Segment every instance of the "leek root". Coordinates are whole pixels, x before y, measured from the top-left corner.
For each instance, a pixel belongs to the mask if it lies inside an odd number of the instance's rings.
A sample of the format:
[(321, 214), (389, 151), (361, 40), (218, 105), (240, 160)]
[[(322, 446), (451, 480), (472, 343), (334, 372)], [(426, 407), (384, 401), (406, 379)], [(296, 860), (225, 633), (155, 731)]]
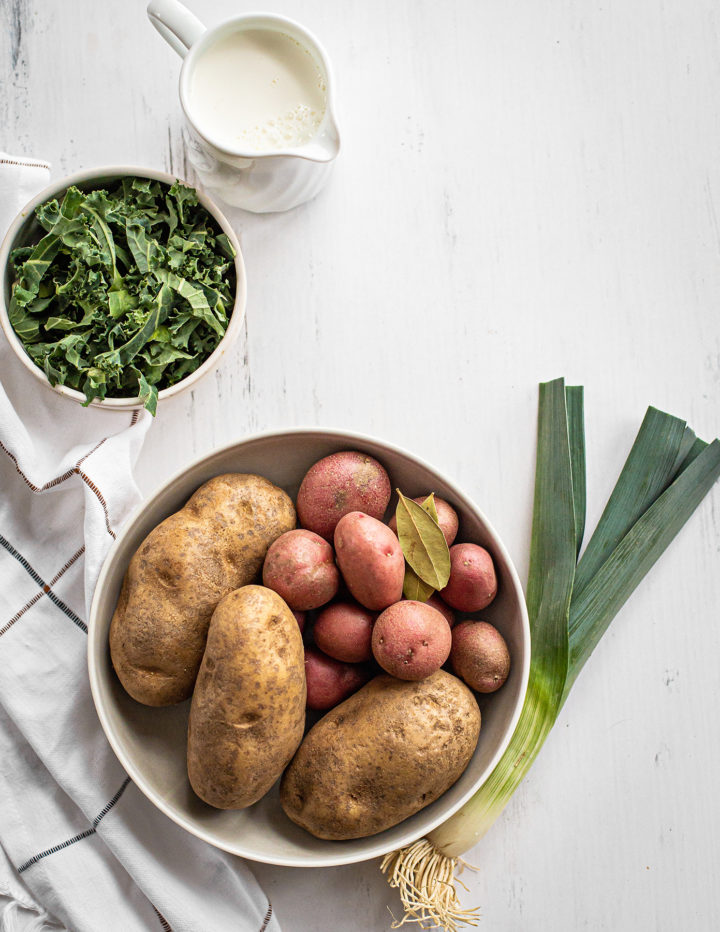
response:
[(468, 889), (456, 875), (457, 863), (466, 864), (459, 858), (451, 858), (440, 853), (430, 841), (421, 839), (413, 844), (385, 856), (380, 868), (387, 873), (390, 886), (398, 888), (404, 909), (403, 919), (393, 921), (392, 928), (396, 929), (407, 923), (422, 923), (424, 928), (442, 928), (455, 932), (459, 925), (477, 926), (479, 919), (479, 909), (462, 909), (457, 894), (456, 883)]

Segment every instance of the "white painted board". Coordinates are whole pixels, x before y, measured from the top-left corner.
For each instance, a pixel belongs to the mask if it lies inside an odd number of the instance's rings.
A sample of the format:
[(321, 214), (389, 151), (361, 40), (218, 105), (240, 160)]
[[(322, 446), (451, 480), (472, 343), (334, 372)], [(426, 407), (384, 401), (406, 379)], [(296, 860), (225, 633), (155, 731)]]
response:
[[(720, 433), (720, 13), (712, 0), (544, 0), (459, 0), (455, 2), (277, 0), (272, 9), (303, 22), (320, 36), (336, 66), (343, 150), (330, 185), (315, 202), (284, 215), (233, 214), (249, 273), (246, 337), (215, 377), (161, 409), (141, 456), (138, 479), (148, 494), (173, 471), (214, 447), (260, 429), (302, 425), (334, 426), (372, 433), (414, 451), (456, 479), (478, 502), (501, 532), (524, 579), (528, 560), (537, 382), (560, 375), (586, 386), (590, 527), (597, 519), (648, 403), (685, 417), (706, 440)], [(720, 489), (714, 490), (618, 618), (577, 684), (539, 760), (490, 835), (467, 858), (481, 869), (466, 876), (464, 903), (481, 905), (487, 932), (707, 930), (720, 926), (720, 807), (718, 803), (720, 674)], [(176, 87), (180, 62), (149, 25), (142, 0), (2, 0), (0, 7), (0, 144), (9, 151), (53, 160), (54, 176), (101, 164), (131, 163), (186, 173)], [(399, 903), (373, 862), (325, 872), (255, 866), (287, 930), (387, 930)], [(245, 9), (230, 0), (188, 3), (209, 24)]]

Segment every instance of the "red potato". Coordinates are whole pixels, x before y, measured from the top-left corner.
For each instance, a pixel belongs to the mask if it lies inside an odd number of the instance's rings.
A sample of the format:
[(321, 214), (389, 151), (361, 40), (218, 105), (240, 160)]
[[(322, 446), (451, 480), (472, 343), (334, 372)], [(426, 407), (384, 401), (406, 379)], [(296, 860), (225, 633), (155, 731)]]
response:
[(437, 593), (434, 593), (426, 600), (425, 604), (432, 607), (442, 614), (451, 629), (453, 628), (457, 620), (454, 612), (442, 599)]
[(493, 561), (488, 551), (478, 545), (470, 543), (461, 543), (450, 547), (451, 573), (448, 585), (440, 591), (440, 596), (453, 609), (464, 612), (474, 612), (485, 608), (493, 601), (497, 592), (497, 580)]
[(292, 612), (297, 621), (301, 634), (304, 630), (306, 621), (306, 612), (302, 611), (293, 611)]
[(450, 628), (441, 613), (425, 603), (412, 600), (405, 600), (392, 605), (379, 616), (374, 626), (372, 638), (372, 649), (376, 660), (385, 671), (403, 680), (421, 680), (440, 669), (450, 654), (452, 639)]
[(378, 461), (366, 454), (355, 451), (343, 451), (323, 458), (312, 466), (303, 479), (297, 497), (296, 505), (299, 522), (304, 527), (331, 541), (337, 524), (342, 517), (354, 511), (360, 511), (377, 519), (382, 519), (389, 503), (391, 492), (390, 481), (386, 471)]
[(491, 693), (500, 688), (506, 681), (510, 671), (511, 660), (507, 644), (498, 630), (488, 622), (467, 620), (457, 625), (452, 632), (452, 647), (450, 657), (453, 670), (468, 686), (480, 693)]
[[(447, 542), (448, 546), (452, 545), (456, 537), (459, 525), (459, 521), (457, 513), (453, 507), (448, 504), (445, 500), (435, 496), (435, 503), (439, 525)], [(396, 517), (394, 513), (387, 525), (397, 534), (397, 522)], [(426, 495), (414, 498), (413, 501), (421, 505), (427, 498), (430, 493)]]
[(357, 604), (345, 602), (337, 602), (322, 609), (315, 622), (313, 633), (315, 642), (320, 649), (336, 660), (354, 663), (367, 661), (372, 658), (371, 638), (376, 614)]
[(353, 597), (365, 607), (373, 611), (381, 611), (401, 599), (405, 569), (405, 560), (397, 538), (385, 524), (369, 515), (355, 511), (341, 518), (335, 530), (334, 540), (337, 561), (344, 580)]
[(263, 567), (263, 584), (280, 595), (292, 610), (305, 611), (320, 607), (332, 599), (337, 592), (340, 580), (339, 572), (335, 564), (332, 547), (318, 535), (306, 530), (298, 529), (284, 533), (276, 539), (267, 552)]
[(363, 667), (338, 661), (326, 655), (316, 648), (308, 647), (305, 651), (305, 671), (307, 687), (307, 706), (311, 709), (321, 711), (333, 708), (365, 684), (369, 678), (369, 672)]

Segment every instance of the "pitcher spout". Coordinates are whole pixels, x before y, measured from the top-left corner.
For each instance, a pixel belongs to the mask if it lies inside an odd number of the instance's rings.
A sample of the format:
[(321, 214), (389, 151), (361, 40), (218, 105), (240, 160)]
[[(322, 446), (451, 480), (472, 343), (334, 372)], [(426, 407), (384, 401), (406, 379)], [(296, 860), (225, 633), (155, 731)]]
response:
[(338, 128), (333, 115), (328, 113), (319, 133), (314, 138), (297, 150), (297, 154), (309, 160), (320, 162), (330, 162), (336, 158), (340, 149), (340, 138)]

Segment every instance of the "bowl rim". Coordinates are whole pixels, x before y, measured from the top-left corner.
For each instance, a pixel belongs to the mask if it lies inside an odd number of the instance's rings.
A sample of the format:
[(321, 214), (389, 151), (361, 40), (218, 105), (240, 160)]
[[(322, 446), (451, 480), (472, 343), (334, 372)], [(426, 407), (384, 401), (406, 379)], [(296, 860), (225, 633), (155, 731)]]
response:
[[(531, 639), (529, 619), (523, 588), (513, 562), (499, 535), (482, 510), (453, 481), (422, 458), (397, 445), (367, 434), (339, 429), (311, 426), (261, 431), (221, 446), (198, 458), (176, 472), (133, 510), (120, 530), (103, 563), (93, 594), (88, 622), (88, 671), (92, 698), (104, 733), (123, 767), (141, 792), (168, 817), (193, 835), (222, 850), (258, 862), (290, 867), (333, 867), (370, 860), (412, 843), (444, 823), (462, 807), (487, 780), (508, 746), (518, 723), (528, 687), (531, 653)], [(146, 507), (165, 493), (191, 470), (216, 457), (222, 456), (235, 448), (258, 441), (279, 437), (296, 438), (314, 436), (324, 440), (335, 440), (345, 447), (355, 441), (383, 447), (393, 453), (410, 459), (445, 482), (465, 508), (475, 512), (493, 539), (493, 547), (503, 557), (519, 606), (524, 653), (519, 694), (506, 733), (488, 764), (462, 797), (445, 811), (425, 825), (420, 832), (409, 832), (400, 840), (389, 845), (378, 842), (369, 844), (368, 851), (343, 853), (340, 847), (336, 856), (312, 855), (270, 858), (242, 848), (242, 842), (233, 845), (220, 843), (212, 835), (172, 808), (148, 784), (143, 775), (125, 752), (109, 718), (101, 696), (99, 665), (94, 662), (94, 655), (107, 648), (106, 640), (99, 644), (98, 614), (100, 595), (105, 586), (114, 554)], [(366, 838), (380, 839), (383, 833)]]
[[(19, 361), (43, 386), (82, 405), (86, 401), (83, 393), (63, 385), (52, 386), (43, 371), (29, 357), (11, 324), (5, 298), (4, 278), (16, 236), (30, 214), (43, 202), (58, 195), (72, 185), (84, 185), (104, 178), (129, 176), (155, 180), (170, 185), (176, 181), (195, 189), (200, 204), (206, 209), (227, 236), (236, 252), (234, 261), (236, 278), (235, 298), (225, 333), (214, 350), (196, 370), (175, 384), (158, 392), (158, 401), (164, 401), (192, 387), (204, 376), (216, 368), (225, 352), (235, 343), (242, 330), (246, 309), (247, 287), (246, 270), (238, 237), (227, 219), (214, 201), (198, 188), (174, 174), (154, 169), (128, 165), (110, 165), (78, 171), (49, 184), (22, 207), (13, 220), (0, 245), (0, 324), (7, 340)], [(125, 411), (144, 408), (140, 397), (114, 397), (100, 400), (94, 398), (90, 406), (104, 409)]]

